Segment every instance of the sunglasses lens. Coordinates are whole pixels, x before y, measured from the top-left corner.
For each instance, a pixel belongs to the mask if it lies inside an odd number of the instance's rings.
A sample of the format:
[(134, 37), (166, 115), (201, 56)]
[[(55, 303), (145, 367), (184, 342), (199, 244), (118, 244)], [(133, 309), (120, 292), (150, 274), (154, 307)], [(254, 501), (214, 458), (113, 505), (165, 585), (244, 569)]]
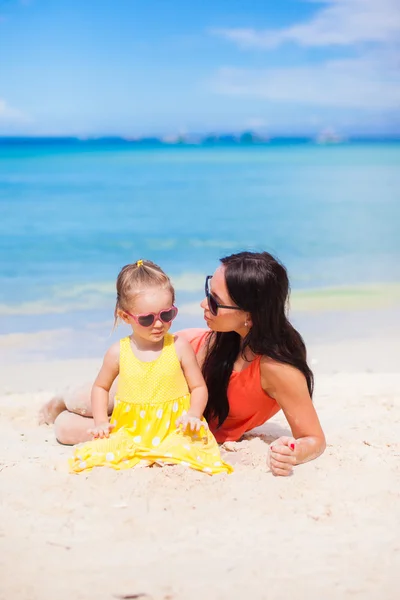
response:
[(208, 276), (206, 279), (205, 288), (205, 293), (207, 298), (208, 306), (210, 311), (213, 316), (216, 316), (218, 311), (218, 306), (217, 302), (210, 292), (209, 281), (211, 277)]
[(171, 309), (167, 310), (161, 312), (160, 315), (161, 320), (165, 323), (168, 323), (172, 321), (175, 317), (177, 313), (177, 309), (175, 307), (171, 307)]
[(154, 321), (154, 316), (150, 314), (148, 315), (143, 315), (138, 317), (138, 321), (141, 326), (144, 327), (148, 327), (152, 325)]
[(218, 306), (217, 302), (210, 292), (208, 295), (208, 303), (210, 311), (213, 316), (216, 316), (218, 311)]

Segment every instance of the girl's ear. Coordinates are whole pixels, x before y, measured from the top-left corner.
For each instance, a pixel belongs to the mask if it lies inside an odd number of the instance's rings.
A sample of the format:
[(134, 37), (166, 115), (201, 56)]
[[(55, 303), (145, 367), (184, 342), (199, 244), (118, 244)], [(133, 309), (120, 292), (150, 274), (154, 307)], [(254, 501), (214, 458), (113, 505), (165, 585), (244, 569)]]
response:
[(129, 317), (123, 310), (119, 309), (118, 308), (117, 314), (117, 318), (118, 318), (125, 322), (125, 323), (129, 324)]
[(252, 322), (252, 318), (250, 313), (246, 313), (246, 319), (247, 327), (250, 328), (251, 328), (253, 324)]

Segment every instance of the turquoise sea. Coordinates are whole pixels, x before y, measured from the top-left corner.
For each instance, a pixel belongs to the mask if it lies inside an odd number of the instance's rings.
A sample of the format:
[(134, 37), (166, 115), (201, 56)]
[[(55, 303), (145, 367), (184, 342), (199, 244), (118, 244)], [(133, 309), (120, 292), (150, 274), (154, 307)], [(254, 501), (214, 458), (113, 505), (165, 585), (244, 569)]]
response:
[(277, 255), (288, 268), (293, 290), (400, 281), (400, 142), (351, 143), (328, 146), (288, 142), (245, 147), (138, 146), (106, 142), (9, 144), (4, 141), (0, 143), (0, 332), (4, 334), (60, 330), (66, 338), (76, 332), (92, 335), (92, 344), (79, 343), (78, 353), (93, 353), (97, 338), (93, 332), (110, 332), (114, 302), (114, 280), (122, 265), (144, 257), (160, 263), (176, 284), (180, 309), (177, 326), (202, 325), (202, 312), (195, 304), (201, 301), (204, 276), (213, 271), (220, 257), (242, 249), (267, 250)]

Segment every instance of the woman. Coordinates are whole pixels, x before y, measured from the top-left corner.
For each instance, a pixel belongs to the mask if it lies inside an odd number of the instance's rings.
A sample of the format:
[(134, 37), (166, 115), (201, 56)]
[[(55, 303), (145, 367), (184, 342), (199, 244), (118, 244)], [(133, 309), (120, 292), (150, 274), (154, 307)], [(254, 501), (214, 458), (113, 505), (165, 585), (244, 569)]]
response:
[[(285, 268), (268, 253), (241, 252), (222, 259), (213, 276), (206, 277), (205, 299), (201, 303), (209, 330), (188, 330), (178, 333), (190, 341), (195, 351), (208, 387), (209, 399), (205, 414), (212, 432), (220, 443), (239, 440), (244, 433), (264, 423), (282, 408), (294, 437), (281, 436), (270, 447), (266, 460), (273, 474), (279, 476), (291, 475), (294, 465), (306, 462), (319, 456), (325, 449), (325, 438), (312, 402), (313, 376), (307, 364), (305, 345), (300, 335), (289, 322), (285, 312), (289, 294), (289, 282)], [(89, 389), (85, 387), (68, 398), (53, 399), (43, 410), (43, 420), (55, 423), (56, 437), (62, 443), (75, 445), (90, 438), (87, 431), (91, 427)]]

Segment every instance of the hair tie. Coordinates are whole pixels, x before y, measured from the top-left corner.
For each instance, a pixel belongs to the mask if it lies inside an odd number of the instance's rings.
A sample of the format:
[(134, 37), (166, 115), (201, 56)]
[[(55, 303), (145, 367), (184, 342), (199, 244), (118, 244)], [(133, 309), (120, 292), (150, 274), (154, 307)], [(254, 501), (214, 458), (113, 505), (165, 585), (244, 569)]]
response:
[(136, 264), (137, 267), (139, 267), (143, 266), (143, 260), (138, 260)]

